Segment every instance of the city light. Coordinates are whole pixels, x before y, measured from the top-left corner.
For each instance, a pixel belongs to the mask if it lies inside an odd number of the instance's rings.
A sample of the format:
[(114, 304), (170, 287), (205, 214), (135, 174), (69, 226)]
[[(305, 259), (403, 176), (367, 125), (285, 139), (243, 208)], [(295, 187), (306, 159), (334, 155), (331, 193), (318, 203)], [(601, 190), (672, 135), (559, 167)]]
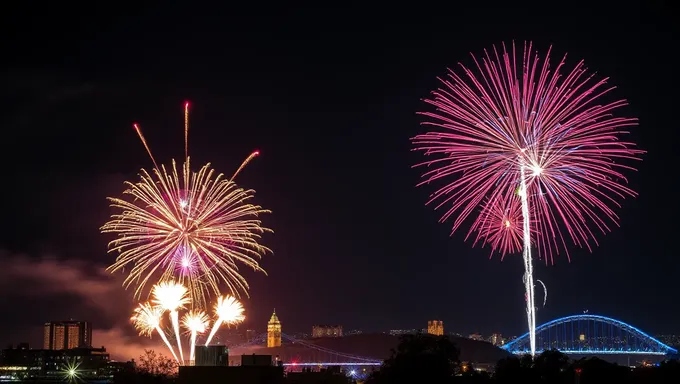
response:
[(81, 376), (79, 370), (81, 363), (77, 361), (72, 361), (68, 359), (67, 360), (62, 368), (61, 372), (64, 379), (70, 383), (77, 382)]

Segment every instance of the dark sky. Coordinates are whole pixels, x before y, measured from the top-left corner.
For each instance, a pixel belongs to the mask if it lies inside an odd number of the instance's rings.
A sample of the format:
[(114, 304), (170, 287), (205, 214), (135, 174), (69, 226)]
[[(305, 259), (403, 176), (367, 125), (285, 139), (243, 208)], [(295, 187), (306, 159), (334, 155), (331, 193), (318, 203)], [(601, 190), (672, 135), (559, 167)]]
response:
[[(1, 153), (3, 167), (0, 249), (5, 277), (0, 306), (16, 306), (16, 316), (0, 316), (0, 343), (40, 339), (40, 323), (60, 317), (88, 317), (103, 331), (118, 326), (131, 333), (125, 322), (133, 302), (123, 302), (118, 312), (101, 310), (122, 288), (83, 301), (81, 288), (52, 287), (49, 279), (29, 277), (38, 266), (57, 275), (62, 270), (95, 271), (113, 260), (98, 229), (110, 213), (105, 197), (122, 193), (122, 182), (152, 164), (130, 125), (139, 121), (159, 162), (183, 156), (182, 101), (192, 101), (190, 151), (195, 162), (212, 162), (217, 169), (229, 174), (255, 148), (263, 153), (238, 178), (243, 185), (257, 190), (256, 202), (274, 211), (264, 222), (276, 232), (263, 240), (275, 252), (262, 261), (270, 276), (248, 272), (252, 298), (246, 301), (250, 327), (262, 330), (275, 307), (286, 332), (309, 330), (314, 323), (335, 323), (370, 330), (423, 327), (428, 319), (442, 318), (448, 331), (517, 334), (525, 331), (521, 256), (488, 260), (488, 249), (472, 249), (459, 233), (449, 237), (451, 223), (438, 224), (438, 214), (424, 204), (431, 189), (415, 188), (420, 172), (410, 168), (422, 155), (410, 152), (409, 138), (420, 132), (418, 112), (428, 108), (421, 100), (438, 85), (436, 78), (461, 61), (471, 65), (469, 55), (502, 42), (532, 40), (542, 53), (552, 44), (555, 57), (567, 52), (572, 66), (579, 59), (619, 87), (615, 94), (631, 102), (625, 113), (641, 118), (631, 137), (648, 153), (629, 183), (641, 196), (623, 202), (621, 227), (601, 240), (592, 254), (572, 248), (572, 262), (559, 258), (554, 266), (537, 265), (537, 275), (549, 289), (548, 305), (538, 313), (538, 323), (587, 310), (631, 323), (651, 333), (679, 332), (677, 233), (680, 214), (677, 192), (677, 35), (670, 7), (657, 2), (619, 2), (604, 6), (592, 1), (559, 5), (477, 2), (373, 7), (273, 8), (263, 4), (251, 9), (194, 7), (185, 2), (150, 7), (70, 7), (60, 3), (52, 9), (7, 9), (3, 11), (3, 97)], [(23, 290), (41, 279), (40, 295)], [(24, 272), (11, 274), (10, 265), (21, 265)]]

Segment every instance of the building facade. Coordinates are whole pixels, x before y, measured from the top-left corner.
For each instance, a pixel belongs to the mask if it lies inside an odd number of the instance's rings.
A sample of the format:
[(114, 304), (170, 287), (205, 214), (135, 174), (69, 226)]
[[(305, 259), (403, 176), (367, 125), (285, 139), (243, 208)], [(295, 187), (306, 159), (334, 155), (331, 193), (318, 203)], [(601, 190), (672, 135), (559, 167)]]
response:
[(341, 325), (315, 325), (312, 329), (312, 338), (333, 337), (343, 337), (343, 329)]
[(444, 334), (443, 321), (439, 320), (430, 320), (432, 321), (428, 321), (428, 324), (427, 333), (432, 335), (441, 336)]
[(213, 345), (209, 346), (195, 346), (195, 366), (228, 366), (229, 358), (229, 351), (227, 347), (223, 345)]
[(28, 345), (22, 344), (17, 347), (3, 350), (0, 354), (0, 382), (7, 380), (8, 381), (53, 382), (68, 379), (63, 375), (71, 369), (76, 369), (83, 382), (94, 380), (110, 381), (112, 377), (122, 367), (113, 365), (105, 348), (77, 348), (57, 350), (37, 349), (30, 349)]
[(43, 348), (47, 350), (59, 350), (79, 348), (90, 348), (92, 345), (92, 329), (90, 323), (86, 321), (61, 321), (59, 322), (49, 322), (44, 324), (44, 329)]
[(274, 310), (274, 311), (268, 323), (267, 330), (267, 348), (277, 347), (281, 346), (281, 324)]

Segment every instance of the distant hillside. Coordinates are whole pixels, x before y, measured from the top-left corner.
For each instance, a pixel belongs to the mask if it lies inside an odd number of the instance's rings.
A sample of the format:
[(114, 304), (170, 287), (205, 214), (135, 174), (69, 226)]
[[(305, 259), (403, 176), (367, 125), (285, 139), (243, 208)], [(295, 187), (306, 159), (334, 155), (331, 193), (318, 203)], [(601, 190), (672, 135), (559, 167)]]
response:
[[(381, 360), (385, 360), (390, 357), (392, 349), (396, 348), (400, 338), (387, 334), (362, 334), (335, 338), (321, 338), (304, 340), (304, 342), (310, 343), (342, 353)], [(269, 348), (262, 346), (255, 346), (230, 350), (231, 360), (238, 361), (241, 354), (257, 354), (278, 355), (284, 361), (316, 361), (327, 358), (327, 354), (293, 343), (285, 343), (281, 347)], [(478, 363), (495, 363), (502, 358), (510, 356), (509, 353), (486, 342), (456, 337), (450, 337), (461, 351), (460, 360)]]

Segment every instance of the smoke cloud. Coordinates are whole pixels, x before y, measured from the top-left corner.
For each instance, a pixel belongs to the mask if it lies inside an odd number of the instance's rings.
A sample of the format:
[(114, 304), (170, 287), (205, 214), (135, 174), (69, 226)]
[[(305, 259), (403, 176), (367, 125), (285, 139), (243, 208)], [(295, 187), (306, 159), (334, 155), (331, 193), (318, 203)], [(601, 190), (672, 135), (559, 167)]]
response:
[(4, 316), (0, 321), (2, 328), (13, 332), (0, 335), (0, 342), (7, 343), (29, 342), (32, 348), (42, 348), (42, 326), (45, 322), (72, 319), (90, 321), (93, 326), (93, 347), (105, 346), (114, 360), (127, 360), (139, 357), (145, 349), (154, 349), (163, 354), (165, 348), (160, 341), (139, 337), (128, 320), (135, 304), (130, 294), (123, 289), (119, 278), (113, 276), (100, 266), (80, 260), (66, 260), (51, 256), (37, 258), (0, 251), (0, 305), (14, 316)]

